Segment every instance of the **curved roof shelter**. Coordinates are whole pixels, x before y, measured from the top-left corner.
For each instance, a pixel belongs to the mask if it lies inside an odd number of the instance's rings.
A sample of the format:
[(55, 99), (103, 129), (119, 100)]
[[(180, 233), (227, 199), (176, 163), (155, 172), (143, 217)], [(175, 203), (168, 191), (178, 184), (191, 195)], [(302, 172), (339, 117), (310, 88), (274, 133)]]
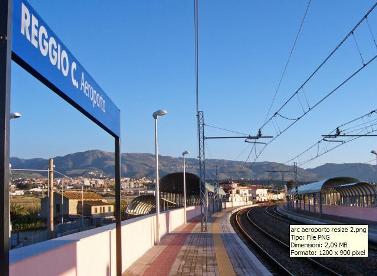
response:
[(375, 195), (377, 191), (376, 189), (376, 185), (371, 184), (367, 182), (358, 182), (354, 183), (351, 183), (342, 185), (335, 187), (335, 190), (341, 194), (343, 196), (349, 196), (347, 197), (353, 196), (357, 196), (361, 195), (366, 196), (370, 196)]
[[(311, 194), (320, 192), (324, 192), (333, 190), (343, 185), (350, 184), (361, 183), (358, 179), (350, 177), (333, 177), (335, 178), (331, 178), (324, 180), (320, 181), (299, 186), (298, 185), (297, 192), (299, 194)], [(290, 190), (291, 195), (296, 193), (296, 189), (294, 188)]]
[[(160, 179), (160, 192), (183, 194), (183, 173), (181, 172), (175, 172), (177, 173), (173, 173), (166, 175)], [(195, 195), (199, 196), (200, 192), (199, 182), (200, 180), (198, 176), (194, 174), (186, 172), (186, 192), (187, 196)]]
[[(126, 213), (131, 216), (136, 216), (141, 215), (150, 214), (155, 212), (155, 195), (142, 195), (133, 199), (129, 205), (127, 206)], [(166, 175), (160, 179), (160, 193), (176, 194), (180, 194), (183, 198), (183, 172), (178, 172)], [(198, 176), (194, 174), (190, 173), (186, 173), (186, 190), (187, 198), (194, 197), (198, 198), (200, 194), (200, 188), (199, 186), (200, 180)], [(160, 206), (166, 205), (172, 207), (172, 206), (177, 207), (177, 203), (169, 200), (169, 198), (160, 197)], [(210, 184), (206, 183), (206, 190), (209, 192), (214, 192), (214, 186)], [(219, 188), (218, 195), (226, 195), (222, 188)]]
[[(160, 192), (172, 193), (179, 194), (183, 194), (183, 172), (177, 172), (166, 175), (160, 179)], [(199, 182), (200, 180), (198, 176), (192, 173), (186, 173), (186, 190), (187, 196), (200, 196), (200, 191)], [(206, 190), (210, 192), (214, 192), (214, 186), (206, 182)], [(225, 195), (225, 193), (220, 186), (219, 191), (218, 190), (219, 195)]]
[[(155, 203), (156, 200), (154, 195), (142, 195), (133, 199), (127, 207), (126, 210), (126, 214), (131, 217), (133, 216), (137, 216), (155, 213), (156, 212)], [(169, 208), (172, 207), (177, 207), (177, 203), (168, 200), (163, 198), (160, 198), (160, 206), (164, 206), (164, 202)]]
[(154, 195), (142, 195), (133, 199), (129, 205), (127, 207), (126, 212), (128, 215), (132, 215), (136, 216), (139, 215), (143, 215), (153, 213), (155, 212), (155, 200), (156, 200)]

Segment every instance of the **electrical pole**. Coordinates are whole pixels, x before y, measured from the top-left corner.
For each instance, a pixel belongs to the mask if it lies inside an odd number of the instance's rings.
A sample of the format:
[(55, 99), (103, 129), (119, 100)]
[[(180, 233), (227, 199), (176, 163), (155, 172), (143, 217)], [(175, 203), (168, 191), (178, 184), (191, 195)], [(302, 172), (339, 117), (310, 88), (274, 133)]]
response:
[(298, 201), (298, 177), (297, 179), (298, 173), (297, 162), (294, 162), (294, 166), (295, 182), (295, 197), (296, 207), (297, 209)]
[(54, 193), (53, 188), (54, 168), (54, 164), (53, 159), (49, 159), (48, 179), (49, 183), (49, 228), (48, 227), (50, 238), (54, 238)]
[(213, 211), (216, 211), (220, 209), (219, 198), (219, 194), (218, 196), (219, 191), (219, 187), (218, 174), (218, 167), (216, 164), (216, 169), (215, 173), (216, 171), (215, 182), (215, 190), (214, 201), (215, 201), (214, 205), (216, 206), (216, 210)]
[(65, 223), (64, 222), (64, 207), (63, 209), (64, 203), (64, 192), (63, 179), (61, 179), (61, 205), (60, 211), (61, 213), (61, 224)]
[(266, 172), (271, 173), (281, 173), (282, 175), (282, 182), (284, 186), (284, 175), (285, 173), (289, 173), (291, 171), (285, 170), (266, 170)]
[(81, 189), (81, 227), (83, 230), (84, 220), (84, 184), (83, 182)]
[(198, 111), (198, 116), (199, 134), (198, 132), (199, 140), (199, 153), (198, 157), (199, 161), (199, 168), (200, 190), (200, 195), (201, 217), (201, 231), (203, 232), (207, 232), (207, 220), (208, 216), (207, 203), (207, 193), (205, 185), (205, 145), (204, 122), (204, 118), (203, 113), (202, 111)]

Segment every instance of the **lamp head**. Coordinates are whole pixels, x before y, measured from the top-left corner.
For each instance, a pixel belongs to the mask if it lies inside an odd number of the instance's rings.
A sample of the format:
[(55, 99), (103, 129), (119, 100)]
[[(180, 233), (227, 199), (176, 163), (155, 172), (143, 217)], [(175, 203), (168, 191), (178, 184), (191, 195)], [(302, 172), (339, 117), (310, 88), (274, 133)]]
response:
[(183, 156), (187, 155), (188, 153), (189, 155), (189, 150), (188, 152), (187, 150), (183, 152), (182, 155)]
[(155, 111), (153, 114), (153, 118), (156, 119), (161, 116), (163, 116), (167, 114), (167, 111), (163, 109), (162, 109)]
[(21, 113), (17, 112), (12, 113), (10, 115), (10, 119), (16, 119), (21, 117), (22, 116)]
[(371, 153), (377, 155), (377, 152), (374, 150), (372, 150)]

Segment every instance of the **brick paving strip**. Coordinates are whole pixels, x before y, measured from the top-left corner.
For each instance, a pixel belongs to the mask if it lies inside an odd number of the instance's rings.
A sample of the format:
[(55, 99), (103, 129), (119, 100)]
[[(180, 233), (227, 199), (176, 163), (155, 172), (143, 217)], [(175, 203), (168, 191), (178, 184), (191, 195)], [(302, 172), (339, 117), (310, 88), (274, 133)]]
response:
[(213, 241), (212, 234), (211, 232), (201, 232), (201, 225), (202, 224), (198, 223), (191, 234), (188, 238), (185, 244), (177, 257), (175, 262), (169, 274), (170, 275), (181, 275), (185, 276), (200, 275), (218, 275), (216, 259)]
[(161, 243), (166, 246), (162, 251), (153, 261), (145, 271), (143, 275), (145, 276), (164, 275), (168, 275), (172, 267), (175, 260), (186, 240), (189, 236), (197, 223), (196, 220), (195, 222), (191, 222), (178, 232), (174, 232), (169, 234), (170, 235), (169, 240), (165, 243), (163, 240)]

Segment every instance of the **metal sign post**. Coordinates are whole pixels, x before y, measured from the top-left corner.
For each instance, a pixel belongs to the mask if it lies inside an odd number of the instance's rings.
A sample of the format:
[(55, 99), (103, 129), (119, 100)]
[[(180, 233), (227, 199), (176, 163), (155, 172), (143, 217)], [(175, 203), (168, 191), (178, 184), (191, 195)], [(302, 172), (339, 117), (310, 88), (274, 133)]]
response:
[(117, 275), (120, 276), (122, 275), (122, 259), (121, 236), (121, 185), (120, 181), (121, 177), (121, 158), (120, 139), (118, 136), (115, 140), (115, 200), (116, 204), (115, 208), (116, 226), (116, 267)]
[(9, 222), (10, 218), (9, 211), (9, 125), (10, 103), (10, 87), (11, 81), (10, 77), (11, 51), (11, 30), (12, 0), (0, 1), (0, 105), (0, 142), (1, 146), (0, 153), (0, 202), (1, 200), (0, 209), (0, 275), (9, 275)]

